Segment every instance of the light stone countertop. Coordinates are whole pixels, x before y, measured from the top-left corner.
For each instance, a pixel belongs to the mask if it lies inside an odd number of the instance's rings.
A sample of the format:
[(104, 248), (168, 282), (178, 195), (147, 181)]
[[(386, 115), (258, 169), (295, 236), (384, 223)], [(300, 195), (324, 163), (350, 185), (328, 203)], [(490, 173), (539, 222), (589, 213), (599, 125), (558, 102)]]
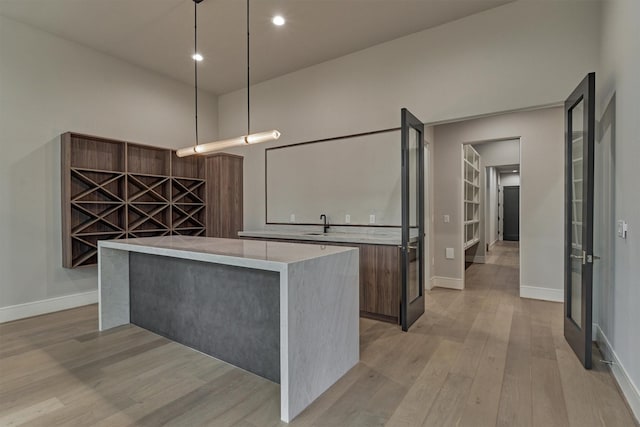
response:
[[(241, 237), (248, 237), (295, 240), (305, 240), (317, 242), (326, 242), (364, 244), (390, 245), (397, 246), (401, 245), (401, 238), (400, 231), (394, 232), (387, 232), (377, 233), (373, 232), (361, 233), (335, 232), (330, 231), (326, 233), (310, 231), (270, 230), (261, 230), (259, 231), (242, 231), (237, 234)], [(415, 241), (418, 235), (413, 232), (410, 241)]]
[(276, 271), (282, 271), (285, 266), (307, 260), (349, 251), (354, 249), (346, 247), (324, 246), (265, 241), (215, 238), (188, 236), (164, 236), (129, 239), (99, 241), (99, 247), (181, 258), (230, 265)]

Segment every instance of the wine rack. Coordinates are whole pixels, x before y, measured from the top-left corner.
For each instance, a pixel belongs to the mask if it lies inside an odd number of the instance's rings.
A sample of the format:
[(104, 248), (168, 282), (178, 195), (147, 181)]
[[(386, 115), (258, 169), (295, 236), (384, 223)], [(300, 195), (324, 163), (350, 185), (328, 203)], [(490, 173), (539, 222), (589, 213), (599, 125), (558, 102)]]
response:
[(204, 177), (204, 157), (178, 158), (172, 150), (68, 132), (61, 136), (62, 178), (63, 267), (72, 268), (96, 265), (99, 240), (172, 235), (206, 235), (206, 181)]

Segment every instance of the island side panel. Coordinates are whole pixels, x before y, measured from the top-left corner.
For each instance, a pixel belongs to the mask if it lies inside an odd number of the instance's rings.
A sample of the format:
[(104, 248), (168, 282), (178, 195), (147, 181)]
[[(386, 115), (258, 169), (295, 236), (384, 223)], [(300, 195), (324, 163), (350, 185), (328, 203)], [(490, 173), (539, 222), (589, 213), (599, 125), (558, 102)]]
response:
[(280, 379), (280, 339), (279, 272), (269, 271), (156, 255), (132, 252), (130, 256), (129, 272), (130, 276), (131, 323), (278, 383)]
[(103, 247), (99, 245), (98, 252), (99, 320), (99, 330), (102, 331), (130, 323), (129, 269), (129, 252), (124, 250), (120, 250)]
[(346, 252), (304, 261), (289, 265), (286, 274), (286, 283), (281, 282), (281, 317), (286, 315), (286, 322), (282, 322), (283, 333), (281, 337), (281, 416), (283, 421), (289, 422), (339, 379), (359, 361), (359, 254), (357, 248)]

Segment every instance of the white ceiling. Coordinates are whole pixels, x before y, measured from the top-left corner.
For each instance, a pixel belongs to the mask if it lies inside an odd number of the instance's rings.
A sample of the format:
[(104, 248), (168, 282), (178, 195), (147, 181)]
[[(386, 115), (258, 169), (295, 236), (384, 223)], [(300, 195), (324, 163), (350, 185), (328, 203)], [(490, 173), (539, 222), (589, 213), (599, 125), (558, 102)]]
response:
[[(259, 82), (409, 34), (504, 4), (514, 0), (251, 0), (251, 83)], [(179, 80), (193, 85), (193, 0), (0, 0), (0, 14)], [(246, 86), (246, 2), (242, 0), (206, 0), (198, 6), (198, 49), (206, 59), (198, 65), (200, 87), (218, 95)], [(276, 27), (269, 21), (274, 14), (282, 14), (288, 20), (284, 27)]]

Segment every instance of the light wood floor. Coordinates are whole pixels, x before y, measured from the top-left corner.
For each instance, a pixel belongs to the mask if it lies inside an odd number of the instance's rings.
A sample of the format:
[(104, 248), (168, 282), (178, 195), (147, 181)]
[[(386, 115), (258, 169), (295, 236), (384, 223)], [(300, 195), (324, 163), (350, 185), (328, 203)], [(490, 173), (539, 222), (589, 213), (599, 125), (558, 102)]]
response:
[(487, 264), (491, 264), (515, 267), (519, 268), (519, 242), (509, 241), (498, 241), (485, 256), (485, 261)]
[[(407, 334), (390, 324), (361, 320), (361, 362), (290, 424), (294, 426), (581, 426), (635, 426), (632, 418), (606, 367), (598, 362), (592, 371), (583, 370), (562, 336), (561, 305), (518, 298), (518, 265), (487, 264), (471, 266), (467, 271), (467, 291), (435, 289), (427, 295), (427, 312)], [(131, 325), (103, 333), (97, 332), (97, 306), (90, 306), (0, 325), (0, 426), (162, 426), (279, 426), (279, 386)]]

